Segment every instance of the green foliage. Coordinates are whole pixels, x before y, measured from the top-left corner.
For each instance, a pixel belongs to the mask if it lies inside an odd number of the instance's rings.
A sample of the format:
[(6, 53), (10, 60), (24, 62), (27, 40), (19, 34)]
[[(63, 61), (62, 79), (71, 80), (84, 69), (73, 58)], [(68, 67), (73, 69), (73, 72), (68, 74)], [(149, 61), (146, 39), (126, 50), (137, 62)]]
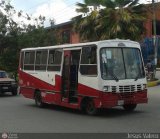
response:
[(12, 48), (13, 49), (6, 49), (4, 53), (1, 54), (0, 61), (1, 61), (0, 64), (1, 64), (0, 67), (1, 69), (6, 70), (9, 72), (15, 72), (16, 73), (18, 69), (18, 62), (19, 54), (17, 50)]
[[(146, 17), (146, 9), (144, 5), (140, 4), (138, 4), (139, 0), (106, 0), (85, 0), (85, 4), (77, 3), (78, 7), (76, 11), (83, 14), (87, 14), (88, 10), (87, 11), (87, 6), (92, 6), (94, 7), (94, 11), (93, 11), (88, 15), (85, 17), (79, 16), (72, 19), (74, 22), (74, 30), (80, 34), (82, 40), (94, 41), (97, 40), (112, 39), (116, 38), (125, 39), (137, 40), (141, 40), (143, 33), (144, 35), (145, 29), (143, 26), (143, 22), (145, 21)], [(104, 6), (104, 8), (99, 11), (95, 8), (100, 5)]]
[[(3, 0), (3, 1), (0, 0), (0, 8), (1, 6), (0, 13), (0, 69), (7, 70), (5, 71), (11, 72), (16, 76), (16, 75), (18, 68), (19, 55), (20, 51), (22, 48), (31, 47), (37, 47), (49, 45), (54, 45), (57, 43), (55, 38), (54, 31), (49, 31), (45, 29), (44, 29), (43, 25), (45, 20), (45, 17), (41, 16), (39, 16), (39, 18), (34, 19), (35, 24), (34, 25), (28, 24), (23, 23), (25, 22), (17, 23), (13, 18), (16, 13), (18, 17), (24, 17), (24, 13), (22, 11), (16, 12), (12, 6), (10, 4)], [(25, 17), (28, 21), (33, 20), (27, 13)]]

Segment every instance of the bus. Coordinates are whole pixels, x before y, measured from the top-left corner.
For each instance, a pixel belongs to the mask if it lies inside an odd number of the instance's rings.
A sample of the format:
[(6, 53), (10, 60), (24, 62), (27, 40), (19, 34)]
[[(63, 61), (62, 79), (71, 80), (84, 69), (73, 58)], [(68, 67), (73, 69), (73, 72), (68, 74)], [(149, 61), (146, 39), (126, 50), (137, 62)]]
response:
[(28, 98), (33, 99), (38, 107), (42, 107), (46, 104), (53, 104), (69, 108), (82, 110), (83, 111), (90, 115), (97, 114), (98, 110), (102, 108), (110, 108), (118, 106), (122, 106), (126, 111), (132, 111), (136, 108), (137, 104), (147, 103), (148, 100), (147, 95), (147, 84), (143, 59), (139, 43), (129, 40), (113, 39), (115, 40), (108, 40), (93, 42), (74, 44), (68, 44), (55, 46), (51, 46), (32, 48), (28, 48), (22, 49), (20, 53), (19, 68), (19, 88), (20, 92), (24, 97)]

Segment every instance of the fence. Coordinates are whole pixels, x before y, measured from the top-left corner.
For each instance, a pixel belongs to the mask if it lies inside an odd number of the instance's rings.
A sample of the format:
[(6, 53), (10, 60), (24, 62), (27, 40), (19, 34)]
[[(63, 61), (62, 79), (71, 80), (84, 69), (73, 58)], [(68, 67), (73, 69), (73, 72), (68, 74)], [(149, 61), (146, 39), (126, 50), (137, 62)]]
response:
[[(146, 64), (148, 59), (150, 59), (152, 62), (154, 59), (154, 50), (155, 52), (154, 48), (153, 37), (149, 37), (151, 38), (144, 38), (144, 39), (141, 43), (141, 48), (144, 61), (145, 65)], [(155, 40), (156, 44), (155, 42), (156, 45), (155, 45), (157, 48), (157, 52), (158, 64), (160, 64), (160, 36), (156, 36), (156, 42)]]

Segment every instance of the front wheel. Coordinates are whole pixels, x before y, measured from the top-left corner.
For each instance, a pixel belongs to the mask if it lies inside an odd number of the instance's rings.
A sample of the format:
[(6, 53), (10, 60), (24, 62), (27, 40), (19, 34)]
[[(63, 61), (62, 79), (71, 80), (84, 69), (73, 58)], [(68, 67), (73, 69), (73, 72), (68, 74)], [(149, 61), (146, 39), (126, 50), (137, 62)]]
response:
[(44, 107), (45, 104), (42, 102), (41, 92), (37, 91), (35, 94), (35, 103), (37, 107)]
[(122, 106), (124, 107), (123, 108), (127, 111), (132, 111), (136, 108), (137, 104), (126, 104)]
[(88, 115), (96, 115), (98, 113), (98, 109), (96, 108), (93, 100), (88, 100), (86, 104), (86, 109), (85, 110)]
[(17, 95), (17, 89), (13, 89), (12, 91), (12, 95), (15, 96)]

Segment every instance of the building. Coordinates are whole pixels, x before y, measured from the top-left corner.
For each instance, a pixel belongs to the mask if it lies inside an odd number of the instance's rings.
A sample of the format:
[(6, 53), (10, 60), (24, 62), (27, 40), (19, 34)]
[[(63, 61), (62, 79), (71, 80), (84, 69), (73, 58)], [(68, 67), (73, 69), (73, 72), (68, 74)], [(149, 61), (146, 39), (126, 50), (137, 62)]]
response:
[[(63, 23), (62, 24), (54, 25), (51, 27), (46, 28), (49, 29), (55, 29), (59, 32), (57, 32), (57, 36), (59, 37), (60, 41), (61, 44), (66, 43), (78, 43), (83, 41), (80, 38), (79, 34), (74, 31), (73, 30), (73, 22), (71, 21)], [(144, 24), (144, 25), (146, 29), (146, 33), (143, 35), (148, 38), (149, 37), (153, 37), (154, 34), (153, 29), (153, 13), (152, 4), (149, 4), (145, 6), (149, 7), (148, 8), (148, 18)], [(156, 33), (159, 37), (160, 35), (160, 1), (159, 3), (155, 3), (155, 7), (156, 23)]]
[[(146, 31), (144, 35), (144, 40), (141, 41), (143, 55), (145, 62), (146, 62), (148, 58), (152, 57), (153, 59), (154, 55), (154, 51), (153, 38), (154, 34), (153, 25), (153, 11), (155, 12), (156, 22), (156, 45), (158, 53), (158, 62), (160, 66), (160, 2), (154, 4), (154, 10), (152, 4), (148, 4), (146, 5), (148, 10), (148, 17), (144, 24), (144, 26), (146, 29)], [(76, 33), (73, 29), (73, 22), (71, 21), (68, 22), (52, 26), (47, 28), (47, 29), (53, 29), (57, 31), (57, 36), (59, 39), (59, 43), (61, 44), (70, 43), (75, 44), (73, 43), (78, 43), (83, 42), (80, 37), (78, 33)]]
[(55, 30), (56, 34), (57, 32), (57, 37), (59, 41), (60, 44), (72, 43), (70, 44), (78, 43), (80, 42), (80, 38), (79, 34), (74, 31), (73, 31), (72, 27), (73, 29), (73, 22), (71, 21), (67, 21), (69, 22), (61, 23), (63, 24), (54, 25), (50, 27), (45, 28), (47, 29), (50, 30)]
[(160, 36), (160, 1), (159, 3), (155, 3), (154, 6), (155, 8), (154, 10), (152, 4), (147, 5), (148, 7), (148, 18), (144, 24), (144, 25), (146, 28), (146, 32), (145, 36), (148, 37), (152, 37), (154, 35), (153, 26), (153, 13), (155, 9), (155, 11), (156, 25), (156, 35)]

